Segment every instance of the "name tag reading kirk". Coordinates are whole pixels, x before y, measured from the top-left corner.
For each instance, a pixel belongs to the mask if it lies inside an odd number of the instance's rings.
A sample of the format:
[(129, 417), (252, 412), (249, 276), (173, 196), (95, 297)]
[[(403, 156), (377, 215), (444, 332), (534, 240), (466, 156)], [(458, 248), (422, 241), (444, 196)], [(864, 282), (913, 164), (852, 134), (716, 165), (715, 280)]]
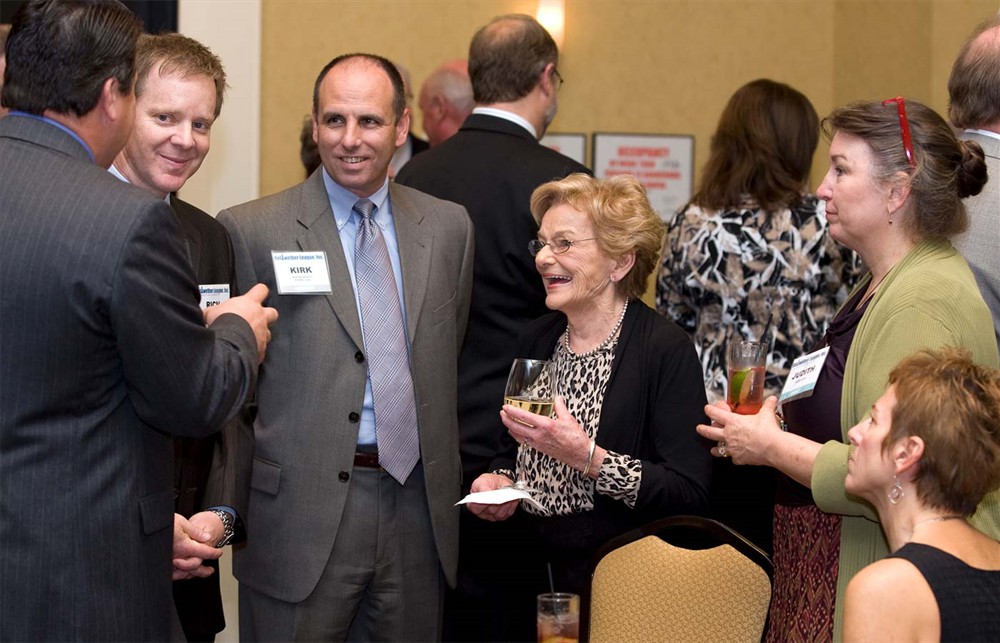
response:
[(328, 266), (325, 252), (321, 251), (289, 252), (272, 251), (272, 258), (278, 293), (283, 295), (298, 294), (328, 294), (332, 292)]

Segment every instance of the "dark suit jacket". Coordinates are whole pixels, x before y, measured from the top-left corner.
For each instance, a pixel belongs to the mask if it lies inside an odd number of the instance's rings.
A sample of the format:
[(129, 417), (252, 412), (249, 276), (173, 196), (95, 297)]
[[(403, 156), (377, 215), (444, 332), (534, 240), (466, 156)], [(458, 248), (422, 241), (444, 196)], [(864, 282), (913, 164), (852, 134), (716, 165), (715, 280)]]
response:
[(408, 135), (411, 145), (411, 155), (415, 155), (427, 151), (430, 147), (428, 141), (420, 138), (410, 133)]
[[(252, 428), (245, 422), (231, 421), (220, 432), (204, 438), (174, 437), (174, 468), (175, 510), (186, 518), (209, 507), (223, 505), (233, 507), (241, 517), (246, 512), (247, 494), (243, 493), (241, 498), (226, 496), (226, 489), (237, 490), (245, 487), (226, 483), (227, 478), (234, 480), (249, 479), (252, 464), (253, 444)], [(229, 284), (231, 297), (236, 295), (235, 272), (232, 246), (226, 229), (208, 214), (172, 195), (170, 203), (181, 229), (191, 264), (199, 284)], [(178, 581), (173, 584), (174, 603), (182, 626), (188, 639), (203, 639), (222, 631), (225, 626), (218, 571), (213, 576)], [(245, 537), (242, 520), (237, 521), (237, 543)], [(218, 570), (218, 561), (212, 560), (205, 563)]]
[(162, 200), (124, 183), (93, 163), (83, 146), (64, 131), (38, 119), (13, 115), (0, 119), (0, 449), (0, 633), (3, 640), (166, 640), (171, 634), (171, 557), (173, 516), (172, 433), (197, 437), (211, 433), (233, 416), (255, 384), (257, 354), (254, 335), (244, 320), (225, 314), (209, 330), (198, 307), (198, 292), (174, 215)]
[(526, 245), (537, 235), (537, 226), (529, 210), (531, 193), (541, 184), (578, 172), (591, 173), (586, 167), (538, 143), (524, 128), (504, 119), (472, 113), (454, 137), (410, 160), (396, 178), (396, 182), (465, 206), (475, 226), (476, 248), (473, 291), (466, 339), (459, 361), (459, 415), (462, 455), (466, 487), (482, 472), (499, 449), (503, 429), (497, 418), (510, 366), (515, 355), (515, 342), (525, 323), (546, 313), (544, 289)]
[[(268, 304), (278, 309), (281, 322), (276, 328), (260, 375), (255, 423), (255, 449), (245, 547), (234, 555), (234, 571), (240, 583), (285, 602), (301, 602), (314, 590), (333, 548), (348, 492), (358, 436), (367, 369), (361, 327), (348, 268), (320, 169), (304, 182), (286, 191), (220, 212), (219, 221), (228, 228), (234, 245), (238, 284), (265, 283), (272, 289)], [(461, 476), (456, 409), (458, 352), (465, 329), (472, 278), (473, 230), (464, 208), (391, 183), (389, 193), (400, 257), (422, 464), (435, 545), (447, 581), (454, 585), (457, 565), (458, 509)], [(278, 295), (276, 286), (271, 251), (325, 251), (333, 292), (327, 295)]]

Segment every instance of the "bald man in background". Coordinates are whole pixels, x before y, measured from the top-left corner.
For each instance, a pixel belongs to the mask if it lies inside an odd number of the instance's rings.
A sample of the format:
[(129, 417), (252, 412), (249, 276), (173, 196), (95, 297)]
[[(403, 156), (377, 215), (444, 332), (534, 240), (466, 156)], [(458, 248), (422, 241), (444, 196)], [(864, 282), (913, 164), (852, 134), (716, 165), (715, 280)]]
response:
[(418, 104), (422, 114), (422, 127), (427, 136), (431, 147), (438, 145), (452, 136), (458, 131), (475, 106), (471, 81), (469, 77), (467, 60), (460, 59), (445, 62), (432, 72), (422, 84)]

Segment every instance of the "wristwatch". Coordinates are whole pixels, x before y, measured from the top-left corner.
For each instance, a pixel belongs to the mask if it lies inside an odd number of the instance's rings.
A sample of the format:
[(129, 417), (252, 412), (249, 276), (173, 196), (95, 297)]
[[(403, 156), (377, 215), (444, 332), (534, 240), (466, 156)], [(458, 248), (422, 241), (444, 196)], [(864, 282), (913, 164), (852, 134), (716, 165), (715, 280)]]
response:
[(235, 534), (234, 525), (235, 521), (233, 515), (222, 509), (213, 508), (208, 510), (218, 516), (222, 522), (224, 530), (223, 537), (214, 545), (216, 548), (220, 548), (230, 543)]

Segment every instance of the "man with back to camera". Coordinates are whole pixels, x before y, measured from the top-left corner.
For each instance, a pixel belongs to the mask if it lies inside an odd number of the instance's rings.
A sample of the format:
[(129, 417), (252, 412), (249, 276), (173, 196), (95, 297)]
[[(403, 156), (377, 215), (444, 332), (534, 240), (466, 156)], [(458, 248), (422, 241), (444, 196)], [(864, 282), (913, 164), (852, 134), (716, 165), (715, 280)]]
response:
[[(175, 193), (194, 175), (209, 152), (212, 126), (220, 114), (226, 86), (226, 75), (220, 59), (199, 42), (178, 33), (140, 36), (136, 59), (136, 116), (131, 135), (110, 169), (112, 174), (165, 200), (177, 216), (191, 265), (198, 280), (203, 310), (227, 300), (235, 291), (232, 247), (226, 229), (207, 213), (181, 200)], [(245, 539), (241, 516), (246, 514), (246, 493), (237, 498), (221, 495), (244, 487), (225, 484), (226, 478), (249, 479), (253, 451), (252, 430), (247, 422), (231, 421), (220, 432), (206, 438), (174, 437), (175, 532), (196, 534), (193, 539), (215, 547)], [(216, 561), (193, 555), (175, 571), (174, 602), (187, 641), (211, 641), (225, 625)]]
[[(546, 313), (544, 289), (526, 245), (537, 236), (537, 226), (529, 210), (531, 194), (539, 185), (575, 172), (591, 173), (586, 167), (538, 143), (557, 113), (557, 93), (562, 81), (557, 69), (558, 51), (554, 40), (532, 17), (514, 14), (497, 17), (476, 33), (471, 42), (468, 63), (476, 107), (456, 135), (413, 159), (401, 170), (395, 181), (465, 206), (476, 228), (476, 249), (473, 293), (466, 339), (459, 360), (459, 420), (465, 492), (496, 455), (505, 431), (498, 416), (518, 334), (526, 322)], [(503, 640), (533, 637), (534, 620), (518, 621), (511, 614), (534, 609), (529, 605), (503, 607), (505, 601), (525, 601), (506, 589), (504, 578), (528, 572), (519, 565), (530, 565), (524, 556), (513, 554), (509, 543), (518, 541), (518, 519), (488, 524), (463, 510), (459, 586), (447, 596), (444, 635), (450, 640)]]
[(272, 285), (271, 301), (283, 316), (258, 384), (254, 460), (245, 548), (234, 554), (234, 572), (240, 583), (240, 634), (245, 640), (439, 640), (440, 606), (445, 580), (454, 584), (457, 556), (460, 468), (456, 406), (457, 355), (464, 335), (472, 278), (473, 230), (464, 208), (387, 181), (392, 151), (406, 139), (410, 120), (398, 71), (387, 59), (367, 54), (350, 54), (335, 58), (318, 74), (313, 93), (313, 130), (323, 165), (302, 183), (280, 193), (222, 211), (218, 219), (228, 228), (234, 245), (238, 284), (259, 281)]
[(468, 65), (466, 60), (452, 60), (442, 64), (427, 77), (421, 87), (418, 104), (422, 115), (422, 126), (431, 147), (437, 146), (455, 134), (475, 107), (471, 82), (468, 73)]
[(989, 179), (980, 194), (965, 200), (970, 224), (968, 230), (953, 239), (954, 244), (967, 260), (993, 317), (995, 332), (1000, 344), (1000, 14), (977, 26), (964, 44), (954, 64), (949, 81), (949, 116), (953, 126), (964, 129), (960, 138), (977, 142), (984, 151)]
[(14, 17), (8, 44), (6, 81), (0, 99), (11, 111), (0, 123), (0, 404), (0, 640), (166, 640), (171, 636), (172, 433), (197, 437), (210, 434), (236, 413), (253, 389), (276, 311), (260, 306), (268, 291), (262, 285), (203, 314), (175, 217), (163, 201), (116, 179), (105, 171), (130, 136), (134, 115), (134, 58), (141, 25), (136, 17), (115, 0), (38, 0), (24, 3)]

